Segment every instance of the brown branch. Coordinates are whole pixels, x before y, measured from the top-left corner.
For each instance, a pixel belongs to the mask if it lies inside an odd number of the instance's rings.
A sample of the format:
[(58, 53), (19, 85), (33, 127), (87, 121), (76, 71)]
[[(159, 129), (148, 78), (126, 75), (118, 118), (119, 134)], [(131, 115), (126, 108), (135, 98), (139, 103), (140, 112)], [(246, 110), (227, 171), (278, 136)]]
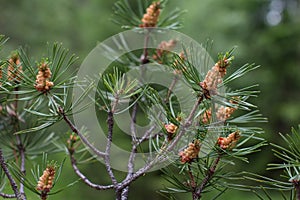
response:
[(0, 147), (0, 162), (1, 168), (2, 168), (10, 183), (12, 189), (14, 193), (16, 198), (19, 200), (26, 200), (26, 197), (24, 195), (20, 194), (19, 190), (18, 192), (18, 187), (15, 181), (10, 173), (6, 163), (3, 156), (2, 150)]
[[(20, 156), (21, 161), (20, 165), (20, 169), (21, 173), (25, 176), (26, 175), (25, 158), (25, 148), (23, 144), (22, 143), (21, 139), (19, 135), (16, 135), (17, 142), (17, 146)], [(24, 181), (22, 177), (21, 179), (20, 186), (20, 193), (24, 195), (25, 195), (23, 181)]]
[(168, 91), (165, 101), (167, 103), (168, 102), (171, 95), (172, 91), (174, 88), (178, 80), (177, 76), (175, 74), (175, 76), (170, 85)]
[[(20, 169), (21, 173), (25, 176), (26, 175), (25, 160), (25, 148), (22, 142), (20, 135), (16, 134), (16, 143), (18, 151), (20, 158)], [(14, 118), (14, 126), (15, 130), (14, 131), (16, 132), (20, 130), (19, 124), (18, 107), (18, 101), (19, 97), (18, 92), (19, 88), (15, 86), (14, 91), (16, 92), (15, 97), (14, 103), (14, 107), (13, 107), (15, 115)], [(21, 179), (20, 184), (20, 194), (25, 197), (24, 187), (23, 182), (24, 181), (22, 177)]]
[(201, 95), (197, 100), (194, 105), (189, 115), (182, 126), (181, 125), (181, 129), (178, 133), (173, 139), (169, 146), (167, 147), (166, 151), (168, 152), (172, 150), (182, 137), (186, 132), (188, 128), (192, 125), (193, 119), (197, 110), (199, 106), (203, 100), (203, 95)]
[(296, 196), (297, 200), (300, 200), (300, 181), (296, 180), (298, 181), (294, 180), (296, 181), (293, 181), (293, 184), (296, 191)]
[(0, 196), (4, 198), (16, 198), (16, 195), (14, 194), (9, 194), (1, 193), (0, 191)]
[(201, 184), (196, 188), (192, 195), (193, 195), (193, 200), (197, 200), (201, 198), (202, 194), (203, 191), (206, 186), (209, 182), (213, 176), (215, 172), (217, 166), (221, 158), (221, 157), (220, 153), (218, 156), (211, 166), (208, 170), (206, 175), (204, 179), (203, 179)]
[(82, 173), (81, 172), (77, 166), (77, 162), (74, 156), (74, 152), (75, 154), (74, 148), (71, 152), (69, 149), (69, 153), (72, 167), (76, 175), (86, 184), (92, 188), (96, 189), (97, 190), (105, 190), (114, 188), (114, 185), (109, 185), (105, 186), (92, 183), (86, 176)]
[(190, 179), (190, 184), (193, 189), (195, 189), (196, 185), (196, 184), (193, 173), (192, 172), (190, 165), (188, 165), (188, 172)]
[(104, 160), (107, 171), (111, 179), (114, 186), (116, 187), (118, 183), (113, 173), (110, 162), (110, 152), (112, 140), (113, 131), (114, 121), (113, 117), (113, 113), (114, 112), (110, 111), (108, 113), (107, 125), (108, 123), (108, 131), (107, 142), (106, 147)]
[(71, 121), (67, 116), (64, 111), (62, 107), (59, 107), (58, 110), (59, 114), (61, 114), (64, 120), (74, 133), (80, 137), (81, 141), (93, 151), (98, 157), (102, 157), (104, 158), (106, 154), (105, 153), (100, 151), (93, 146), (83, 135), (78, 129)]
[(143, 29), (147, 31), (147, 32), (144, 39), (144, 43), (143, 54), (141, 56), (141, 64), (143, 65), (148, 63), (149, 62), (148, 55), (148, 46), (150, 33), (150, 29)]
[(135, 156), (137, 152), (137, 147), (136, 142), (137, 144), (136, 131), (135, 126), (136, 122), (137, 106), (137, 104), (136, 103), (133, 107), (133, 109), (131, 117), (131, 122), (130, 126), (132, 137), (132, 148), (129, 159), (128, 164), (128, 172), (127, 177), (131, 176), (133, 172), (134, 168), (134, 164)]
[[(198, 107), (203, 100), (203, 95), (199, 97), (195, 103), (190, 113), (183, 126), (181, 127), (183, 127), (172, 141), (172, 143), (163, 151), (171, 151), (185, 133), (188, 127), (192, 125), (193, 119)], [(161, 156), (158, 157), (158, 158), (144, 165), (145, 166), (141, 168), (130, 177), (126, 179), (121, 182), (121, 187), (123, 188), (127, 187), (130, 183), (134, 181), (145, 173), (155, 165), (158, 161), (162, 161), (166, 159), (168, 159)]]

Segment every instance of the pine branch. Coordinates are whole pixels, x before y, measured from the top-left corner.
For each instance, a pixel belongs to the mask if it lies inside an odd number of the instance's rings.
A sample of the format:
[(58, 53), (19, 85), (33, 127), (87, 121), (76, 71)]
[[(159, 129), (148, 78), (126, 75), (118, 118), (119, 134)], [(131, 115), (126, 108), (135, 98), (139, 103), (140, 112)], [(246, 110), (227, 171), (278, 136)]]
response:
[[(201, 95), (197, 100), (194, 105), (190, 113), (183, 126), (181, 127), (183, 127), (176, 137), (172, 140), (172, 142), (166, 149), (166, 151), (171, 151), (179, 141), (185, 133), (187, 128), (191, 126), (193, 121), (193, 119), (197, 110), (199, 105), (200, 105), (203, 100), (203, 95)], [(154, 166), (157, 162), (158, 161), (164, 161), (164, 159), (167, 159), (160, 156), (157, 159), (153, 160), (145, 165), (136, 172), (130, 177), (124, 180), (120, 183), (122, 189), (123, 188), (124, 188), (131, 184), (134, 181), (145, 173)], [(145, 133), (144, 137), (146, 135)]]
[(114, 185), (109, 185), (105, 186), (92, 183), (85, 175), (81, 173), (81, 172), (77, 166), (77, 162), (74, 156), (75, 151), (70, 151), (69, 149), (70, 158), (72, 167), (77, 176), (82, 180), (83, 180), (83, 182), (92, 188), (96, 189), (97, 190), (105, 190), (114, 188)]
[(179, 141), (186, 132), (187, 128), (188, 128), (192, 125), (193, 119), (198, 108), (202, 101), (203, 101), (204, 97), (202, 94), (197, 100), (194, 105), (189, 115), (185, 121), (185, 122), (182, 126), (182, 128), (172, 141), (170, 145), (168, 146), (166, 151), (171, 151), (174, 147)]
[[(135, 126), (136, 122), (137, 106), (138, 106), (137, 103), (133, 106), (133, 109), (131, 117), (131, 122), (130, 126), (132, 137), (132, 148), (128, 162), (128, 170), (127, 174), (126, 179), (131, 177), (133, 173), (134, 169), (134, 162), (137, 151), (137, 147), (136, 142), (137, 142), (136, 135), (136, 131)], [(125, 196), (128, 196), (129, 188), (130, 187), (126, 187), (123, 192), (124, 197)]]
[(89, 147), (98, 157), (103, 157), (103, 159), (106, 155), (105, 153), (100, 151), (93, 146), (83, 135), (79, 130), (71, 121), (67, 116), (65, 113), (63, 108), (61, 107), (59, 107), (58, 110), (59, 114), (62, 115), (62, 116), (64, 120), (74, 133), (79, 136), (83, 143)]
[(0, 193), (0, 196), (4, 198), (16, 198), (16, 195), (12, 194), (10, 194)]
[[(17, 147), (20, 157), (20, 168), (21, 172), (25, 177), (26, 172), (25, 163), (25, 149), (24, 145), (23, 145), (21, 140), (20, 135), (16, 134)], [(14, 124), (15, 130), (13, 131), (18, 132), (20, 129), (19, 125), (18, 108), (18, 104), (19, 96), (17, 92), (19, 91), (18, 87), (15, 87), (14, 90), (16, 92), (15, 96), (14, 107), (14, 114), (15, 112), (14, 120)], [(20, 182), (20, 194), (24, 196), (25, 198), (25, 194), (23, 182), (23, 177)]]
[(11, 187), (14, 192), (15, 196), (17, 199), (18, 200), (26, 200), (26, 197), (23, 195), (18, 191), (18, 187), (10, 172), (4, 159), (2, 150), (0, 147), (0, 164), (10, 183)]
[(148, 54), (148, 45), (150, 37), (150, 33), (151, 29), (145, 29), (146, 33), (144, 40), (144, 44), (143, 53), (141, 56), (140, 61), (141, 59), (141, 64), (143, 65), (149, 63)]
[(201, 198), (202, 194), (203, 191), (206, 186), (209, 182), (213, 176), (215, 172), (217, 166), (221, 158), (221, 157), (220, 153), (218, 156), (211, 166), (207, 171), (207, 173), (205, 177), (202, 181), (202, 182), (195, 190), (192, 195), (193, 195), (193, 200), (197, 200)]
[(107, 142), (106, 147), (104, 160), (107, 171), (111, 179), (114, 186), (116, 187), (118, 183), (113, 173), (110, 162), (110, 152), (112, 140), (113, 130), (114, 122), (113, 115), (113, 111), (109, 111), (108, 114), (108, 118), (107, 122), (108, 126), (108, 131)]
[(166, 103), (169, 102), (169, 99), (174, 88), (178, 80), (178, 78), (175, 74), (175, 76), (171, 83), (169, 87), (165, 101)]

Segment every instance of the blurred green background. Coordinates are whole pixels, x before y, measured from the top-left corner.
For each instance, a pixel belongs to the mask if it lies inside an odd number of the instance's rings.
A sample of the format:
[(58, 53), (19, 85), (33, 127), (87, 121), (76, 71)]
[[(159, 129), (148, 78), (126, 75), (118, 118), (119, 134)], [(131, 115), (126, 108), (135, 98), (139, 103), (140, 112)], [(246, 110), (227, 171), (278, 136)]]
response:
[[(203, 43), (210, 39), (214, 41), (211, 56), (216, 59), (218, 52), (226, 51), (235, 46), (239, 47), (235, 52), (235, 60), (232, 68), (235, 69), (245, 63), (253, 62), (262, 66), (240, 81), (233, 82), (239, 86), (248, 85), (252, 83), (259, 83), (260, 96), (252, 101), (258, 105), (262, 114), (268, 118), (268, 123), (259, 125), (265, 129), (265, 138), (271, 142), (278, 141), (278, 132), (289, 133), (291, 125), (296, 127), (300, 121), (300, 0), (233, 0), (229, 1), (219, 0), (192, 0), (186, 1), (170, 0), (167, 9), (171, 10), (177, 7), (187, 11), (183, 17), (184, 27), (180, 31)], [(115, 0), (110, 1), (104, 0), (56, 0), (52, 1), (40, 0), (23, 1), (19, 0), (0, 0), (0, 33), (10, 38), (1, 54), (2, 57), (9, 55), (10, 51), (22, 46), (26, 47), (31, 56), (38, 59), (46, 53), (46, 42), (60, 42), (72, 52), (76, 53), (80, 58), (78, 65), (93, 48), (99, 42), (123, 30), (110, 20), (113, 12), (112, 7)], [(154, 191), (162, 187), (163, 181), (159, 172), (151, 172), (135, 182), (130, 192), (130, 199), (164, 199)], [(112, 199), (113, 191), (96, 191), (81, 183), (79, 183), (65, 191), (49, 198), (54, 200), (69, 199)], [(264, 171), (267, 163), (274, 160), (271, 150), (267, 147), (259, 153), (250, 157), (250, 164), (246, 166), (259, 173), (269, 175), (271, 174)], [(84, 173), (94, 181), (100, 183), (104, 183), (108, 181), (107, 177), (101, 164), (92, 164), (82, 168)], [(222, 199), (255, 199), (253, 194), (229, 191)], [(64, 173), (61, 185), (77, 179), (67, 162), (64, 169)], [(245, 165), (241, 164), (237, 168), (243, 169)], [(182, 195), (180, 199), (190, 199)], [(33, 195), (28, 199), (37, 199)], [(274, 199), (279, 199), (274, 192)], [(276, 178), (280, 174), (272, 174)], [(128, 0), (132, 3), (136, 0)], [(203, 199), (211, 199), (207, 197)]]

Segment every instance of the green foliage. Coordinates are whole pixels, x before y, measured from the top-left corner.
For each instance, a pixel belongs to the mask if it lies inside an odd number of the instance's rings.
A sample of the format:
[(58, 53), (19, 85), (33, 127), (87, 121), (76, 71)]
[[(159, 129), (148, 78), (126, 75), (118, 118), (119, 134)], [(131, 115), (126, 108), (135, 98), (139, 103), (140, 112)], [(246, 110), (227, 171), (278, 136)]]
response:
[[(112, 21), (119, 25), (121, 25), (122, 28), (127, 29), (137, 28), (141, 25), (141, 20), (147, 8), (151, 5), (152, 1), (147, 0), (143, 1), (138, 1), (134, 4), (130, 4), (128, 0), (119, 0), (121, 1), (117, 1), (114, 5), (114, 15), (112, 19)], [(182, 23), (180, 18), (184, 12), (184, 11), (181, 10), (177, 8), (175, 8), (170, 12), (166, 14), (163, 11), (158, 22), (157, 27), (176, 30), (177, 29), (182, 28)], [(161, 8), (163, 8), (167, 5), (168, 1), (169, 0), (163, 0), (160, 4)]]
[[(285, 144), (276, 144), (272, 143), (274, 155), (278, 158), (280, 162), (276, 163), (272, 163), (268, 164), (268, 170), (276, 171), (281, 170), (282, 174), (275, 179), (260, 175), (252, 173), (245, 173), (245, 179), (251, 180), (259, 183), (260, 186), (252, 186), (253, 189), (262, 189), (264, 195), (270, 199), (270, 196), (267, 190), (276, 190), (280, 191), (283, 199), (291, 199), (295, 200), (299, 198), (299, 171), (300, 173), (299, 162), (300, 156), (298, 148), (300, 144), (300, 125), (297, 132), (297, 129), (292, 128), (291, 134), (284, 135), (280, 134), (281, 138)], [(260, 199), (264, 198), (261, 195), (257, 194), (255, 190), (254, 191)]]
[[(281, 170), (285, 171), (279, 182), (274, 172), (272, 177), (249, 173), (235, 174), (231, 176), (221, 176), (215, 182), (237, 189), (248, 190), (243, 178), (260, 181), (255, 184), (264, 183), (262, 192), (258, 192), (259, 187), (249, 187), (259, 199), (273, 199), (276, 192), (267, 190), (266, 188), (290, 190), (290, 194), (280, 191), (282, 199), (292, 199), (296, 193), (291, 182), (299, 180), (299, 165), (298, 136), (280, 134), (282, 139), (286, 144), (277, 143), (277, 138), (273, 132), (284, 131), (299, 120), (299, 103), (298, 56), (299, 15), (295, 10), (297, 6), (293, 0), (284, 3), (283, 11), (279, 13), (283, 20), (274, 26), (269, 24), (266, 17), (272, 10), (273, 1), (239, 1), (225, 2), (218, 0), (205, 0), (200, 3), (193, 0), (188, 2), (168, 2), (168, 5), (188, 8), (189, 12), (186, 16), (186, 28), (182, 30), (195, 38), (205, 41), (208, 36), (216, 41), (213, 52), (238, 44), (239, 48), (235, 52), (237, 65), (243, 66), (232, 73), (237, 67), (232, 68), (218, 88), (234, 86), (234, 89), (226, 89), (225, 93), (212, 99), (220, 105), (234, 107), (230, 101), (240, 95), (239, 110), (230, 117), (225, 125), (218, 128), (225, 130), (218, 132), (224, 137), (233, 131), (238, 130), (242, 133), (242, 138), (232, 151), (224, 151), (216, 147), (213, 152), (221, 151), (224, 155), (220, 168), (225, 172), (234, 168), (238, 171), (245, 166), (234, 161), (240, 160), (247, 161), (246, 155), (256, 152), (266, 144), (261, 137), (270, 139), (276, 157), (285, 163), (279, 163), (277, 159), (268, 166), (270, 170)], [(103, 39), (114, 32), (113, 28), (109, 27), (105, 19), (108, 13), (104, 9), (111, 6), (112, 2), (108, 1), (102, 2), (91, 1), (87, 3), (62, 1), (55, 3), (34, 1), (35, 12), (30, 12), (33, 8), (30, 2), (2, 2), (2, 19), (0, 24), (3, 29), (12, 39), (3, 51), (9, 51), (17, 45), (30, 42), (31, 48), (30, 54), (22, 48), (18, 50), (22, 60), (24, 81), (19, 84), (7, 82), (5, 70), (0, 93), (0, 103), (2, 107), (0, 125), (1, 146), (8, 160), (15, 161), (12, 151), (18, 151), (16, 147), (10, 146), (10, 140), (16, 146), (17, 138), (6, 133), (24, 133), (19, 135), (27, 153), (28, 159), (38, 156), (44, 151), (55, 152), (63, 149), (56, 133), (66, 132), (61, 127), (57, 131), (53, 125), (62, 120), (57, 109), (62, 106), (67, 116), (80, 112), (90, 105), (79, 105), (90, 91), (97, 88), (100, 102), (90, 102), (98, 104), (99, 109), (104, 105), (106, 111), (110, 110), (111, 104), (115, 100), (116, 88), (133, 88), (139, 91), (134, 95), (126, 96), (131, 102), (129, 110), (137, 103), (142, 110), (147, 111), (147, 105), (160, 104), (167, 114), (159, 116), (154, 111), (149, 118), (157, 123), (166, 138), (167, 134), (163, 123), (173, 123), (179, 126), (184, 122), (179, 123), (176, 119), (180, 112), (176, 96), (172, 94), (166, 101), (168, 91), (152, 85), (139, 89), (134, 80), (128, 82), (122, 73), (113, 71), (102, 76), (106, 79), (110, 90), (97, 87), (91, 82), (74, 83), (74, 68), (67, 69), (75, 60), (70, 61), (66, 50), (59, 45), (55, 48), (50, 45), (46, 56), (51, 64), (55, 86), (46, 94), (38, 93), (34, 87), (37, 70), (36, 65), (31, 56), (39, 55), (44, 48), (40, 41), (60, 40), (80, 54), (85, 55), (84, 49), (94, 45), (94, 41)], [(131, 1), (122, 0), (115, 3), (113, 21), (125, 28), (138, 28), (147, 7), (152, 3), (148, 1), (140, 1), (136, 4)], [(194, 89), (195, 94), (201, 95), (202, 90), (198, 83), (205, 79), (206, 71), (197, 74), (196, 56), (185, 61), (176, 56), (170, 63), (177, 59), (181, 64), (170, 69), (178, 68), (182, 71), (186, 83)], [(164, 8), (157, 27), (176, 29), (181, 27), (181, 10)], [(176, 168), (166, 174), (170, 176), (169, 180), (178, 179), (171, 193), (191, 190), (184, 183), (187, 166), (179, 163), (180, 168)], [(127, 69), (140, 64), (139, 51), (122, 56), (117, 64)], [(203, 141), (207, 135), (209, 126), (199, 124), (196, 132), (189, 131), (193, 135), (183, 141), (187, 144), (196, 136)], [(72, 106), (69, 102), (70, 92), (74, 85), (83, 88), (83, 93)], [(255, 155), (260, 158), (253, 168), (258, 168), (270, 159), (274, 159), (267, 150)], [(210, 167), (204, 158), (192, 164), (195, 171), (198, 164), (203, 168), (197, 179), (201, 180), (206, 175), (205, 171)], [(263, 131), (256, 127), (256, 123), (266, 121), (257, 110), (257, 104), (265, 116), (270, 117), (270, 122), (264, 126), (267, 134), (260, 135)], [(18, 111), (19, 129), (10, 125), (15, 119), (13, 104), (17, 94), (19, 101)], [(214, 105), (206, 98), (195, 115), (200, 116)], [(77, 160), (84, 162), (86, 157), (91, 158), (85, 147), (75, 151), (87, 155)], [(91, 191), (83, 197), (77, 192), (74, 194), (66, 192), (71, 198), (87, 198)], [(264, 66), (259, 68), (254, 64), (241, 65), (249, 60), (254, 60)], [(157, 140), (149, 142), (159, 149), (164, 138)], [(227, 192), (223, 187), (213, 199)], [(0, 49), (6, 40), (4, 36), (0, 36)], [(8, 62), (2, 58), (0, 65), (7, 66)], [(263, 91), (257, 100), (252, 99), (258, 95), (258, 89)], [(212, 185), (208, 185), (207, 191), (215, 192)], [(126, 49), (126, 44), (118, 41), (120, 47)], [(238, 78), (250, 72), (249, 78)], [(132, 196), (140, 198), (137, 189)], [(89, 170), (90, 175), (94, 177), (94, 170)], [(234, 193), (230, 190), (230, 198), (234, 198)], [(1, 192), (4, 187), (4, 182), (0, 187)], [(187, 71), (183, 70), (185, 66), (189, 66)], [(95, 24), (95, 30), (89, 24)], [(238, 184), (229, 184), (237, 180)], [(60, 15), (53, 15), (54, 10)], [(143, 190), (142, 199), (146, 196)], [(148, 183), (142, 184), (146, 188)], [(177, 176), (178, 171), (183, 172)], [(181, 116), (185, 119), (189, 116)], [(1, 177), (1, 181), (7, 180)], [(81, 186), (80, 191), (85, 190)], [(180, 187), (186, 188), (180, 191)]]

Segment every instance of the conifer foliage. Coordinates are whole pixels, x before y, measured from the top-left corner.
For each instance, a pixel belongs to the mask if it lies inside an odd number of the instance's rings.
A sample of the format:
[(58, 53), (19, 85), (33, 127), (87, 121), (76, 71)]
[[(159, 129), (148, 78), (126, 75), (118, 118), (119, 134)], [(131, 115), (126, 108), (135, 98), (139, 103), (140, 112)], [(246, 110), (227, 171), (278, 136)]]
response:
[[(132, 183), (139, 178), (162, 163), (168, 162), (168, 166), (161, 167), (161, 171), (168, 184), (161, 187), (160, 194), (168, 199), (178, 199), (181, 193), (189, 193), (192, 200), (203, 199), (207, 193), (213, 191), (218, 193), (215, 199), (221, 196), (228, 189), (252, 190), (260, 199), (264, 198), (256, 192), (258, 188), (269, 189), (277, 188), (292, 191), (290, 199), (300, 199), (299, 168), (299, 134), (294, 130), (291, 136), (282, 135), (282, 139), (287, 142), (288, 148), (273, 144), (275, 154), (284, 164), (270, 164), (270, 169), (283, 169), (288, 182), (279, 181), (251, 173), (234, 171), (235, 162), (239, 160), (248, 162), (247, 155), (256, 153), (267, 144), (257, 123), (267, 121), (250, 101), (258, 95), (257, 84), (232, 90), (229, 85), (235, 85), (235, 80), (260, 67), (254, 64), (246, 64), (240, 67), (234, 65), (234, 55), (235, 48), (215, 56), (216, 62), (212, 65), (209, 61), (200, 71), (197, 61), (202, 59), (197, 49), (189, 46), (176, 38), (169, 38), (158, 45), (156, 49), (148, 47), (149, 34), (157, 29), (162, 30), (175, 30), (182, 27), (181, 15), (185, 12), (177, 8), (169, 12), (164, 12), (168, 5), (166, 0), (136, 0), (135, 4), (130, 4), (128, 0), (121, 0), (114, 4), (113, 21), (123, 28), (132, 30), (138, 33), (146, 33), (143, 50), (128, 53), (113, 61), (113, 66), (100, 75), (100, 84), (95, 84), (88, 79), (80, 81), (76, 79), (76, 57), (60, 44), (48, 45), (47, 57), (32, 61), (21, 47), (9, 56), (0, 60), (0, 178), (0, 197), (22, 200), (28, 199), (25, 191), (30, 191), (36, 194), (38, 198), (45, 200), (80, 180), (95, 190), (114, 190), (116, 200), (129, 200)], [(90, 98), (89, 91), (96, 91), (97, 101), (92, 101), (96, 106), (107, 131), (105, 146), (99, 149), (88, 139), (86, 127), (77, 127), (71, 116), (86, 109), (89, 105), (82, 105), (83, 100)], [(118, 135), (116, 119), (119, 114), (128, 110), (131, 114), (131, 120), (128, 126), (132, 136), (127, 140), (130, 151), (125, 176), (118, 177), (112, 166), (112, 147)], [(145, 66), (149, 64), (164, 66), (164, 70), (171, 72), (173, 80), (167, 89), (153, 84), (144, 85), (139, 83), (149, 72)], [(87, 164), (99, 160), (103, 161), (107, 174), (111, 180), (109, 184), (95, 183), (82, 172), (78, 164)], [(182, 111), (174, 91), (187, 85), (195, 97), (188, 114)], [(60, 179), (64, 162), (69, 162), (79, 180), (66, 180), (63, 188), (57, 188), (56, 184)], [(141, 135), (137, 135), (135, 124), (142, 113), (146, 114), (143, 119), (151, 121), (151, 126)], [(61, 162), (48, 160), (47, 154), (66, 153), (69, 157)], [(125, 73), (137, 67), (141, 70), (141, 76), (135, 79), (129, 79)], [(65, 135), (57, 131), (54, 126), (60, 121), (69, 129)], [(138, 153), (147, 153), (151, 159), (145, 159), (142, 166), (136, 162)], [(72, 92), (73, 88), (82, 88), (82, 94), (72, 101)], [(246, 180), (255, 180), (265, 185), (247, 185), (242, 183)], [(123, 39), (121, 44), (116, 40), (114, 44), (122, 49), (128, 45)], [(6, 37), (1, 35), (0, 42), (1, 48), (5, 47)], [(126, 101), (131, 103), (121, 111), (118, 106)], [(37, 158), (41, 158), (41, 164), (30, 163)], [(180, 54), (173, 52), (173, 48), (181, 48)], [(155, 113), (151, 108), (155, 106), (160, 110)], [(109, 53), (114, 54), (113, 49), (106, 47)], [(233, 72), (228, 73), (229, 66)], [(32, 166), (30, 172), (25, 170)]]

